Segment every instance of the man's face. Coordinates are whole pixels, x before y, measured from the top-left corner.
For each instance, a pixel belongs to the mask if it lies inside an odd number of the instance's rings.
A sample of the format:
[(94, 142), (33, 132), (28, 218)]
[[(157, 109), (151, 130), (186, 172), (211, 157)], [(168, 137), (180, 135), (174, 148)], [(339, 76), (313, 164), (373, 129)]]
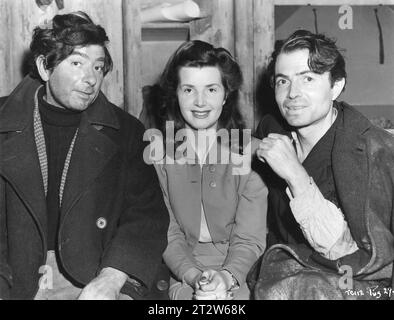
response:
[(47, 77), (46, 86), (47, 92), (46, 99), (48, 103), (61, 108), (77, 111), (83, 111), (95, 100), (99, 93), (103, 81), (104, 75), (103, 71), (104, 65), (104, 59), (105, 55), (103, 47), (99, 45), (90, 45), (73, 50), (72, 54), (55, 67), (52, 72), (47, 70), (46, 73)]
[(217, 128), (218, 120), (221, 114), (225, 100), (225, 89), (222, 82), (221, 74), (218, 67), (208, 67), (182, 67), (179, 71), (179, 83), (177, 91), (178, 100), (181, 113), (188, 127), (196, 130), (201, 129)]
[(282, 53), (278, 56), (275, 67), (275, 92), (276, 100), (282, 115), (290, 125), (299, 128), (306, 127), (324, 122), (331, 115), (333, 102), (341, 92), (342, 88), (338, 82), (332, 88), (329, 72), (318, 74), (311, 71), (308, 65), (309, 50), (303, 49), (287, 53)]

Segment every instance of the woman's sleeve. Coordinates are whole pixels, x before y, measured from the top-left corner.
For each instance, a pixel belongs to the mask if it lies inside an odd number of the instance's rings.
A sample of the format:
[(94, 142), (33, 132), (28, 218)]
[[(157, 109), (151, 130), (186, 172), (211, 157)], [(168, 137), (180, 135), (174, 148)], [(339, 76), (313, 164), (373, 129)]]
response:
[(164, 260), (166, 264), (179, 281), (183, 281), (186, 272), (192, 269), (192, 270), (199, 269), (197, 263), (192, 254), (192, 250), (186, 241), (185, 234), (179, 225), (176, 219), (169, 200), (168, 187), (168, 181), (166, 171), (164, 165), (159, 164), (155, 164), (156, 169), (162, 190), (165, 203), (168, 209), (170, 220), (168, 232), (168, 244), (163, 256)]
[[(235, 222), (230, 239), (230, 244), (228, 253), (223, 265), (223, 269), (230, 271), (241, 286), (245, 282), (247, 274), (255, 262), (265, 250), (267, 229), (267, 199), (268, 191), (266, 186), (260, 176), (252, 170), (247, 176), (240, 176), (241, 181), (238, 206), (236, 211)], [(242, 181), (244, 181), (244, 186), (242, 187)]]

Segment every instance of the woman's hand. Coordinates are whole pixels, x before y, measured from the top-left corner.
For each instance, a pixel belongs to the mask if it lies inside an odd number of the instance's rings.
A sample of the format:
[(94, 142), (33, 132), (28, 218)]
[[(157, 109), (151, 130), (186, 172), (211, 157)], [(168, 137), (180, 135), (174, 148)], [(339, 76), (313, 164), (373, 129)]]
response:
[(201, 276), (196, 285), (195, 296), (196, 300), (225, 300), (229, 299), (229, 295), (227, 291), (231, 288), (232, 281), (230, 273), (224, 270), (220, 271), (209, 269), (202, 272)]

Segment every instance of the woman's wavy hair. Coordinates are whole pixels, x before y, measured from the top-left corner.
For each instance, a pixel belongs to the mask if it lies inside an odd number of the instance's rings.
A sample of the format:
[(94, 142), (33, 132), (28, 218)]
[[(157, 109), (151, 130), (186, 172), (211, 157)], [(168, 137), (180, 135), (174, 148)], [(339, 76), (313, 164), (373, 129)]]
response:
[(345, 61), (340, 49), (337, 47), (334, 40), (322, 34), (315, 34), (306, 30), (297, 30), (285, 40), (277, 41), (275, 45), (275, 49), (272, 55), (268, 70), (270, 77), (271, 86), (274, 87), (275, 75), (275, 66), (278, 56), (282, 53), (289, 53), (299, 50), (306, 49), (309, 51), (308, 66), (314, 72), (318, 74), (322, 74), (329, 71), (331, 84), (333, 86), (336, 81), (347, 78), (345, 67)]
[(99, 25), (94, 24), (90, 17), (85, 13), (81, 11), (77, 11), (72, 13), (54, 16), (51, 23), (44, 26), (38, 26), (33, 31), (32, 41), (30, 45), (31, 52), (30, 67), (30, 75), (35, 78), (40, 78), (35, 61), (41, 54), (45, 58), (44, 62), (47, 70), (52, 70), (65, 59), (72, 54), (75, 48), (90, 45), (99, 45), (103, 47), (105, 53), (104, 66), (104, 76), (112, 69), (113, 65), (112, 59), (106, 46), (109, 41), (104, 28)]
[(152, 109), (155, 125), (164, 135), (165, 132), (166, 121), (174, 121), (175, 134), (178, 129), (185, 128), (185, 121), (181, 113), (177, 95), (177, 91), (179, 83), (179, 70), (183, 67), (196, 67), (200, 68), (210, 66), (218, 67), (220, 71), (223, 85), (226, 92), (226, 100), (221, 114), (218, 121), (218, 128), (233, 129), (244, 129), (245, 125), (238, 105), (239, 91), (242, 84), (242, 73), (238, 64), (227, 50), (223, 48), (215, 48), (209, 43), (198, 40), (194, 40), (185, 42), (178, 48), (168, 61), (155, 89), (158, 90), (154, 105)]

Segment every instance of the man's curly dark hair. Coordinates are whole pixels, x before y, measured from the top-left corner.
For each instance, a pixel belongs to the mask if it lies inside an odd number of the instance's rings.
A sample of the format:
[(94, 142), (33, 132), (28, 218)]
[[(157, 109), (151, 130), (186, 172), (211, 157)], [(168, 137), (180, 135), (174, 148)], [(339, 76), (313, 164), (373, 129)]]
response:
[(44, 61), (46, 69), (53, 70), (56, 66), (73, 53), (74, 49), (78, 47), (83, 47), (89, 45), (99, 45), (103, 47), (105, 53), (104, 66), (104, 76), (112, 69), (113, 65), (112, 59), (105, 44), (109, 41), (104, 28), (99, 25), (94, 24), (90, 17), (82, 11), (77, 12), (61, 15), (57, 15), (52, 19), (52, 23), (45, 26), (38, 26), (33, 31), (32, 41), (30, 45), (31, 52), (30, 69), (30, 75), (35, 78), (40, 78), (35, 62), (40, 55), (44, 56)]

